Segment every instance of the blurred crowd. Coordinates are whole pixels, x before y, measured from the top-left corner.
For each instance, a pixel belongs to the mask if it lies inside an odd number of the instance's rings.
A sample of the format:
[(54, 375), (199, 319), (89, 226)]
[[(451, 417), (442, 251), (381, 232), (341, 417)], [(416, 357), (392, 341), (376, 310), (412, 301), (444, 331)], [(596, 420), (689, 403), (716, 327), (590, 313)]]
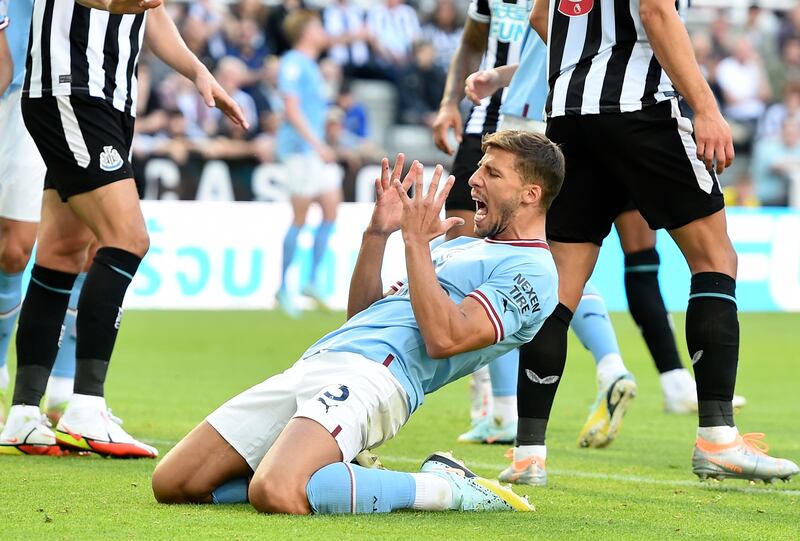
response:
[[(262, 163), (275, 161), (275, 136), (282, 119), (282, 102), (277, 86), (280, 58), (290, 47), (282, 25), (289, 12), (310, 8), (301, 0), (290, 0), (268, 5), (259, 0), (240, 0), (229, 3), (218, 0), (201, 0), (167, 5), (186, 42), (243, 109), (252, 127), (247, 132), (233, 125), (215, 110), (206, 108), (190, 84), (145, 51), (139, 67), (140, 97), (134, 153), (137, 157), (167, 156), (180, 164), (193, 155), (208, 159), (254, 159)], [(786, 12), (752, 6), (743, 13), (727, 9), (700, 8), (704, 17), (688, 18), (697, 58), (735, 133), (738, 166), (722, 178), (730, 204), (787, 206), (794, 183), (800, 191), (800, 4)], [(392, 109), (393, 125), (430, 126), (442, 96), (448, 65), (459, 43), (466, 11), (464, 0), (445, 0), (424, 3), (430, 10), (399, 0), (354, 3), (346, 0), (334, 0), (317, 9), (328, 37), (328, 49), (320, 63), (330, 105), (326, 123), (326, 142), (335, 152), (337, 161), (352, 170), (379, 160), (384, 151), (378, 144), (384, 139), (373, 131), (367, 109), (353, 90), (354, 83), (366, 79), (384, 81), (396, 90), (396, 106)]]

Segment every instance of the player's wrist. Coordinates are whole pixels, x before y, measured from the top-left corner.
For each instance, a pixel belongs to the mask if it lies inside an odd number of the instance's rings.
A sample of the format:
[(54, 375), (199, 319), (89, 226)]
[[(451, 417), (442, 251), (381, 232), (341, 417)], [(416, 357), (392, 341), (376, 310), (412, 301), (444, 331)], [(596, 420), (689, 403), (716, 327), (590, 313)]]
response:
[(365, 241), (373, 240), (383, 241), (385, 242), (388, 238), (394, 231), (391, 231), (370, 226), (366, 228), (362, 235), (362, 239)]

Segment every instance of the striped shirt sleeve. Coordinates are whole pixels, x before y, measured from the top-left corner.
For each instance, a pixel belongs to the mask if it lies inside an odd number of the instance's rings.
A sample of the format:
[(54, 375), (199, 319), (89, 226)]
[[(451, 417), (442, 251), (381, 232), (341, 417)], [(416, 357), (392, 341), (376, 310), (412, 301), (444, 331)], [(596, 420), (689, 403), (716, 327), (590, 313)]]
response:
[(468, 10), (468, 14), (469, 18), (481, 23), (489, 23), (491, 18), (491, 13), (488, 0), (471, 0)]

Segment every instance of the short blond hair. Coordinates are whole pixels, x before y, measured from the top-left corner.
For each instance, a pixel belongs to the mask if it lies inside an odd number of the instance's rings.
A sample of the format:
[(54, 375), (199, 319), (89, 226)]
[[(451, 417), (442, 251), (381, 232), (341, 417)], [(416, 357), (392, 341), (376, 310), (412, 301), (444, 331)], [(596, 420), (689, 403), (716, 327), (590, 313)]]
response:
[(319, 20), (319, 15), (311, 10), (300, 9), (292, 12), (287, 16), (282, 25), (282, 29), (285, 36), (289, 43), (293, 46), (297, 44), (301, 39), (306, 28), (312, 21)]
[(561, 188), (565, 173), (565, 159), (559, 147), (543, 134), (539, 133), (515, 130), (505, 130), (485, 135), (482, 140), (482, 152), (486, 152), (490, 148), (496, 148), (514, 154), (516, 158), (514, 167), (524, 183), (530, 183), (538, 185), (542, 188), (542, 206), (547, 211)]

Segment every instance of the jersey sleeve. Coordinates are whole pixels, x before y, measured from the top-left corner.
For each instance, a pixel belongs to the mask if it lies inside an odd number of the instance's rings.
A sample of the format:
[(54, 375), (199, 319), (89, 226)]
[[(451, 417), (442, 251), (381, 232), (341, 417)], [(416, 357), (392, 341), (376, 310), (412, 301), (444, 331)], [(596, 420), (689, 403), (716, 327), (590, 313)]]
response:
[(10, 21), (7, 15), (8, 11), (8, 6), (6, 0), (0, 0), (0, 30), (3, 30), (9, 25)]
[(491, 18), (491, 13), (488, 0), (471, 0), (468, 10), (468, 14), (469, 18), (477, 22), (484, 23), (489, 23)]
[[(489, 279), (467, 295), (479, 303), (486, 313), (494, 329), (496, 344), (508, 337), (514, 335), (532, 324), (543, 308), (539, 298), (541, 294), (549, 297), (557, 288), (557, 280), (542, 280), (542, 276), (537, 274), (536, 264), (516, 264), (499, 267), (490, 275)], [(538, 291), (534, 284), (539, 284), (539, 288), (547, 288), (551, 291)]]
[(291, 57), (284, 57), (279, 68), (278, 83), (278, 88), (281, 93), (296, 96), (300, 95), (303, 83), (303, 69), (300, 63)]

